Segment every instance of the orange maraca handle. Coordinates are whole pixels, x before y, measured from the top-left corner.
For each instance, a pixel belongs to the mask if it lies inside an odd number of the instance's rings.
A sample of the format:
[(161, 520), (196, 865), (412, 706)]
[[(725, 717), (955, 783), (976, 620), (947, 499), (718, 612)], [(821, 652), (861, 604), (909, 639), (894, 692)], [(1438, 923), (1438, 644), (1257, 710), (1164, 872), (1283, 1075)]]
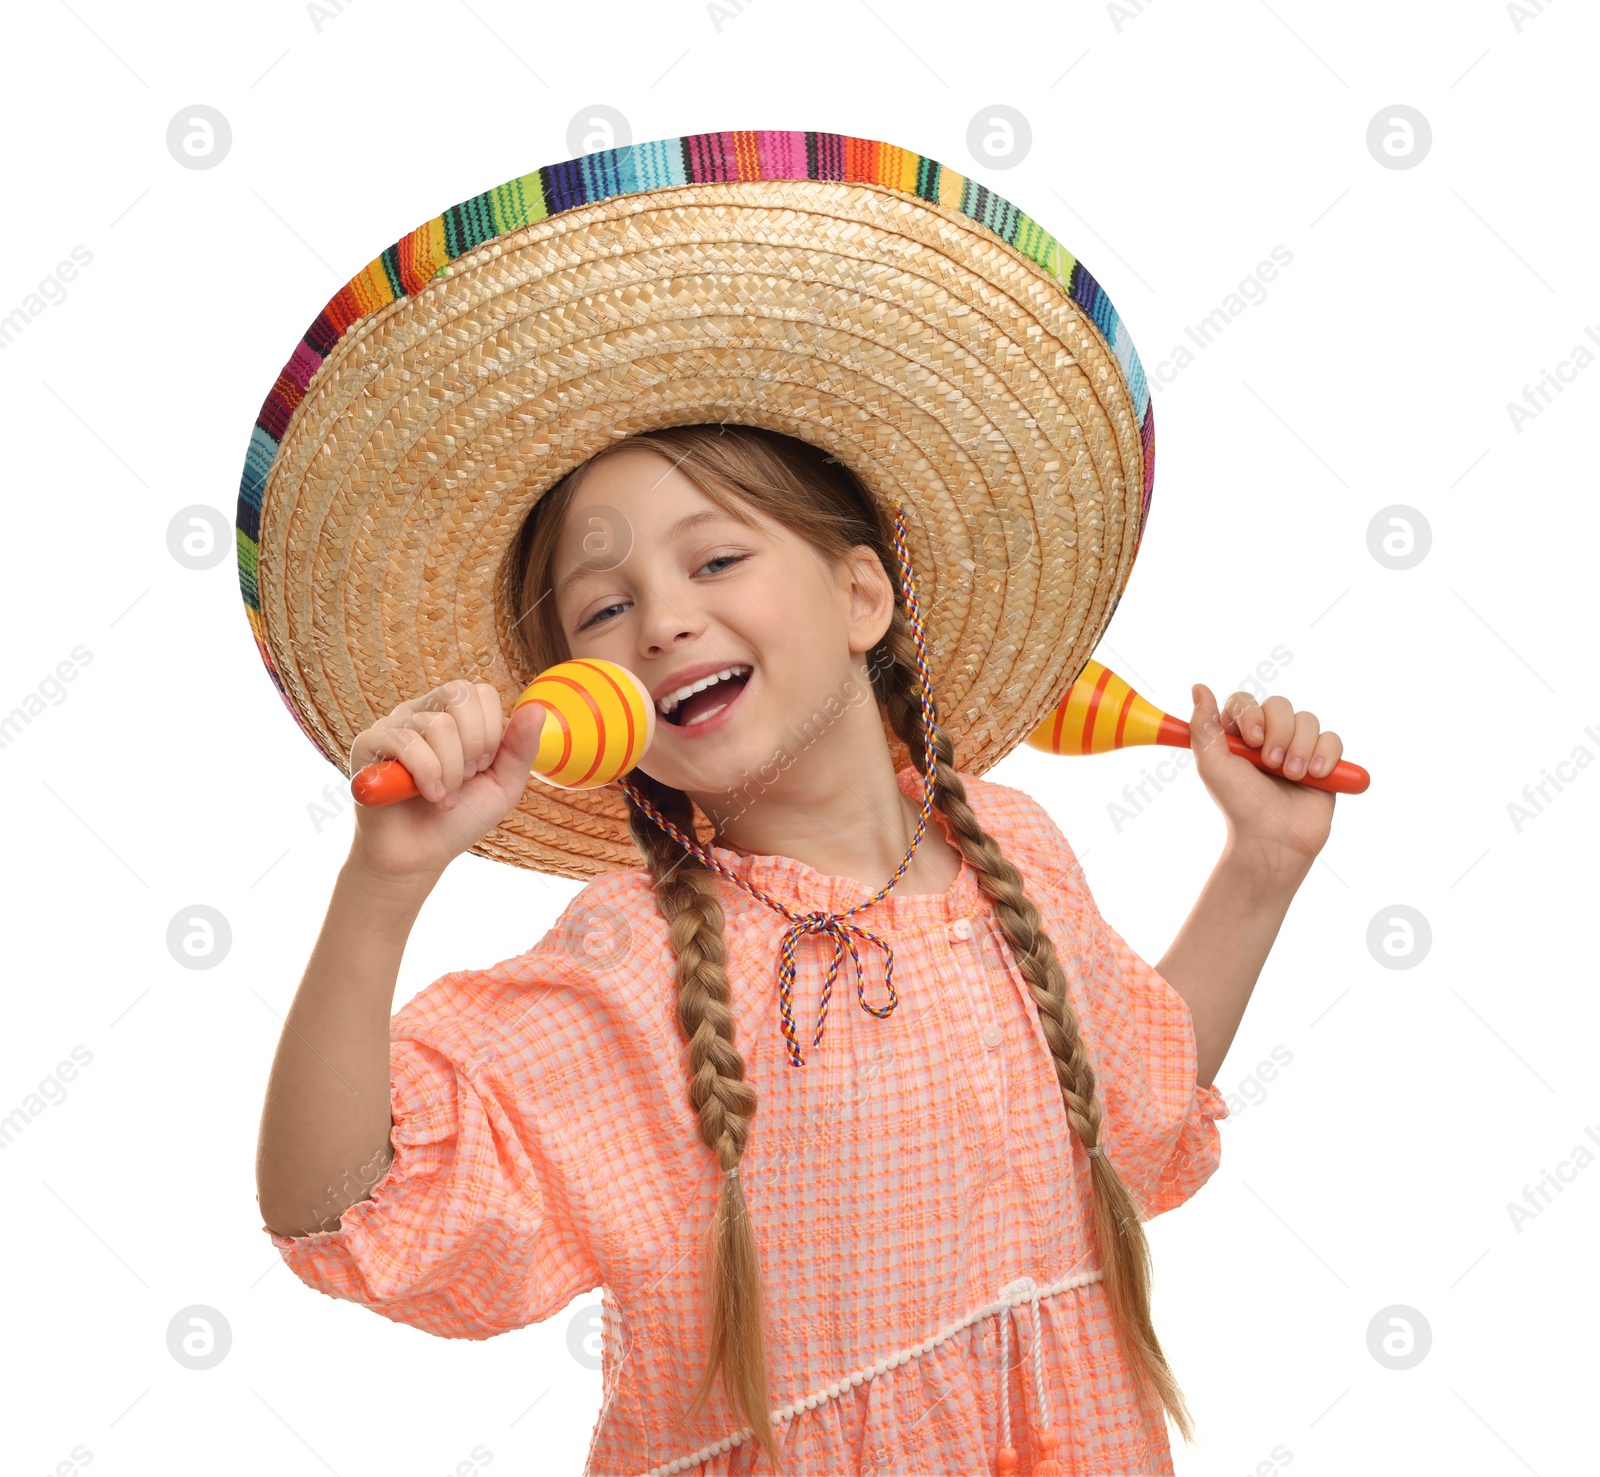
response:
[[(1266, 761), (1262, 748), (1251, 746), (1237, 735), (1228, 732), (1225, 736), (1231, 752), (1247, 760), (1260, 770), (1291, 782), (1334, 793), (1357, 794), (1364, 792), (1370, 784), (1370, 773), (1361, 766), (1341, 759), (1328, 774), (1318, 777), (1308, 772), (1297, 778), (1290, 777)], [(1167, 715), (1156, 742), (1177, 747), (1192, 748), (1188, 725)], [(1182, 730), (1181, 738), (1177, 733), (1177, 728)]]
[[(636, 766), (655, 737), (656, 707), (640, 678), (620, 665), (598, 658), (578, 658), (559, 663), (543, 671), (524, 689), (511, 711), (533, 702), (546, 710), (530, 774), (553, 787), (567, 789), (595, 788), (612, 782)], [(420, 793), (408, 769), (398, 759), (375, 760), (351, 778), (351, 794), (359, 804), (383, 807), (412, 798)]]
[(416, 797), (420, 793), (409, 770), (397, 759), (385, 759), (368, 765), (355, 775), (351, 782), (352, 797), (360, 804), (371, 807), (385, 806)]
[(1235, 734), (1225, 734), (1232, 753), (1242, 756), (1262, 771), (1294, 783), (1334, 793), (1360, 794), (1370, 786), (1370, 774), (1363, 766), (1340, 759), (1328, 774), (1319, 777), (1306, 773), (1296, 778), (1285, 775), (1280, 768), (1269, 765), (1262, 756), (1262, 749), (1249, 746)]
[(355, 775), (351, 782), (351, 793), (356, 802), (369, 807), (382, 807), (417, 797), (420, 793), (410, 772), (400, 760), (384, 759), (368, 765)]
[(385, 759), (369, 763), (351, 779), (351, 793), (356, 802), (369, 807), (380, 807), (398, 803), (418, 796), (420, 792), (411, 773), (402, 762), (396, 759)]

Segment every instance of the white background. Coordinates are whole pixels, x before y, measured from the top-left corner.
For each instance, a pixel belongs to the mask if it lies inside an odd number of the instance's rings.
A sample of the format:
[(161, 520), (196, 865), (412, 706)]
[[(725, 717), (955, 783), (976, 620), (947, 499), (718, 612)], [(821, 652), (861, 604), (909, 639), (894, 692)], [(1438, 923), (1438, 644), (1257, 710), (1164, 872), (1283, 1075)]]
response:
[[(1191, 1203), (1153, 1222), (1157, 1326), (1199, 1423), (1200, 1444), (1174, 1453), (1182, 1477), (1372, 1473), (1559, 1474), (1592, 1470), (1598, 1165), (1571, 1160), (1600, 1115), (1591, 907), (1600, 710), (1592, 652), (1596, 364), (1519, 429), (1506, 407), (1600, 330), (1594, 263), (1596, 14), (1580, 3), (1352, 3), (1048, 4), (932, 8), (902, 0), (625, 5), (528, 10), (506, 3), (209, 6), (77, 0), (9, 12), (0, 312), (24, 314), (0, 355), (6, 488), (0, 715), (26, 703), (65, 661), (75, 673), (0, 749), (8, 805), (9, 1027), (0, 1038), (11, 1357), (6, 1472), (577, 1472), (600, 1404), (600, 1374), (568, 1351), (590, 1333), (598, 1294), (544, 1324), (482, 1343), (436, 1339), (309, 1291), (277, 1262), (254, 1203), (254, 1145), (267, 1067), (349, 838), (348, 809), (318, 827), (310, 808), (339, 777), (291, 723), (255, 654), (231, 557), (196, 573), (169, 556), (166, 530), (179, 509), (204, 503), (230, 527), (251, 423), (288, 350), (329, 296), (390, 242), (460, 199), (571, 154), (594, 104), (619, 110), (636, 142), (731, 126), (828, 130), (900, 143), (990, 185), (1058, 234), (1109, 290), (1151, 375), (1278, 245), (1293, 262), (1158, 394), (1153, 520), (1100, 658), (1184, 719), (1195, 679), (1224, 697), (1282, 647), (1271, 690), (1338, 731), (1373, 787), (1338, 802), (1332, 838), (1291, 909), (1217, 1083), (1233, 1098), (1220, 1171)], [(1044, 799), (1080, 853), (1105, 915), (1148, 960), (1161, 957), (1220, 851), (1222, 818), (1173, 749), (1060, 760), (1022, 747), (989, 774)], [(487, 965), (530, 948), (579, 884), (463, 857), (427, 905), (407, 951), (396, 1004), (448, 970)], [(168, 121), (198, 102), (227, 117), (233, 145), (214, 169), (182, 169), (166, 149)], [(1398, 103), (1427, 117), (1433, 146), (1414, 169), (1382, 168), (1366, 146), (1370, 119)], [(201, 903), (229, 920), (231, 951), (211, 970), (180, 968), (165, 943), (172, 918)], [(202, 1373), (168, 1354), (168, 1324), (191, 1304), (216, 1309), (232, 1332), (229, 1356)], [(1396, 1372), (1368, 1352), (1368, 1325), (1391, 1304), (1417, 1310), (1432, 1332), (1426, 1359)], [(1029, 120), (1031, 150), (1009, 169), (968, 152), (968, 123), (1000, 104)], [(1428, 556), (1402, 572), (1368, 551), (1374, 516), (1398, 503), (1432, 534)], [(1427, 920), (1432, 945), (1396, 970), (1368, 949), (1369, 926), (1400, 904)], [(1565, 1160), (1572, 1182), (1520, 1230), (1506, 1207)], [(1507, 808), (1581, 750), (1580, 762), (1521, 824)], [(32, 295), (77, 246), (92, 257), (53, 303)], [(1150, 771), (1166, 779), (1131, 820), (1110, 809)]]

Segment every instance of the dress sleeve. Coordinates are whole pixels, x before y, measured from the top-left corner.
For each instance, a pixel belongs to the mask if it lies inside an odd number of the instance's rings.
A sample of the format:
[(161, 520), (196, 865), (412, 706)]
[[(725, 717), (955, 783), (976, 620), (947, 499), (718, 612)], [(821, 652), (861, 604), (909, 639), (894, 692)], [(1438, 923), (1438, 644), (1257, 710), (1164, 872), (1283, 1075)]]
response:
[(595, 1250), (597, 1217), (583, 1148), (562, 1114), (527, 1085), (541, 1076), (532, 1035), (541, 1028), (527, 1007), (529, 955), (488, 970), (451, 973), (434, 982), (391, 1019), (390, 1076), (393, 1163), (369, 1196), (346, 1207), (336, 1228), (290, 1238), (262, 1226), (290, 1269), (311, 1287), (442, 1337), (483, 1339), (545, 1319), (603, 1281)]
[(1097, 1074), (1097, 1087), (1107, 1110), (1102, 1133), (1108, 1156), (1148, 1218), (1182, 1204), (1204, 1184), (1221, 1161), (1218, 1120), (1229, 1115), (1225, 1099), (1215, 1086), (1197, 1084), (1198, 1057), (1192, 1015), (1185, 999), (1119, 935), (1100, 914), (1080, 864), (1066, 838), (1043, 805), (1025, 792), (990, 782), (986, 788), (1003, 796), (993, 814), (1007, 826), (1007, 853), (1015, 847), (1030, 893), (1038, 879), (1041, 905), (1049, 901), (1054, 917), (1049, 927)]
[[(1102, 918), (1101, 922), (1115, 961), (1116, 993), (1126, 1000), (1129, 1028), (1102, 1077), (1108, 1100), (1108, 1118), (1115, 1124), (1108, 1136), (1108, 1153), (1148, 1218), (1186, 1202), (1219, 1166), (1221, 1146), (1217, 1120), (1229, 1115), (1225, 1100), (1216, 1086), (1197, 1084), (1197, 1052), (1192, 1015), (1185, 999)], [(1121, 1114), (1111, 1107), (1112, 1101), (1120, 1102)]]

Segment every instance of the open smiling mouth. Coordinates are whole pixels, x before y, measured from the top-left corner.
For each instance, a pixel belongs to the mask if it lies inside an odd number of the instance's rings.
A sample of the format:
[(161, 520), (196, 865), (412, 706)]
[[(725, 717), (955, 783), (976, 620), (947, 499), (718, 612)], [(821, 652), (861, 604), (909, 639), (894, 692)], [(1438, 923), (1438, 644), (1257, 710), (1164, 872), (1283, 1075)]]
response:
[(738, 703), (754, 669), (748, 664), (731, 664), (728, 673), (709, 680), (708, 684), (677, 701), (664, 700), (659, 709), (665, 722), (677, 728), (694, 728), (723, 717)]

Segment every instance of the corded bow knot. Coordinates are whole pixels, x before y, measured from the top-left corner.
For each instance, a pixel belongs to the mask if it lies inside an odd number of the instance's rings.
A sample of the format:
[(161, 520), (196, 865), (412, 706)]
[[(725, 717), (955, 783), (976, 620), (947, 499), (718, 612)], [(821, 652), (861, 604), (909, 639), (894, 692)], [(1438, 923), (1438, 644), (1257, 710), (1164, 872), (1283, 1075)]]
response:
[[(832, 989), (845, 948), (849, 949), (856, 967), (858, 999), (863, 1009), (880, 1019), (890, 1016), (898, 1003), (893, 985), (893, 951), (887, 941), (861, 926), (844, 922), (843, 915), (820, 911), (797, 915), (785, 908), (792, 921), (782, 938), (779, 972), (779, 998), (783, 1033), (789, 1045), (792, 1065), (804, 1066), (793, 1017), (793, 990), (797, 972), (796, 945), (799, 938), (808, 933), (826, 934), (834, 940), (834, 953), (823, 988), (812, 1047), (820, 1044)], [(863, 963), (851, 933), (859, 934), (882, 948), (885, 954), (885, 984), (889, 999), (886, 1005), (874, 1006), (865, 997)]]

